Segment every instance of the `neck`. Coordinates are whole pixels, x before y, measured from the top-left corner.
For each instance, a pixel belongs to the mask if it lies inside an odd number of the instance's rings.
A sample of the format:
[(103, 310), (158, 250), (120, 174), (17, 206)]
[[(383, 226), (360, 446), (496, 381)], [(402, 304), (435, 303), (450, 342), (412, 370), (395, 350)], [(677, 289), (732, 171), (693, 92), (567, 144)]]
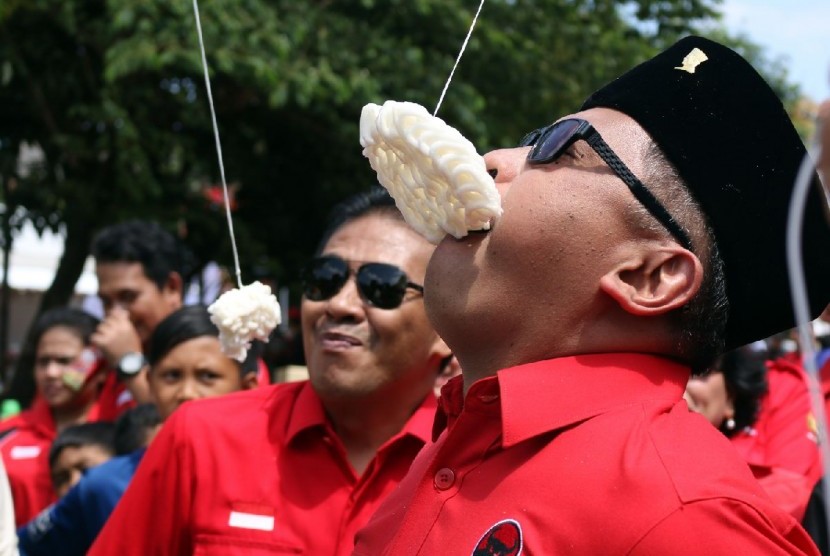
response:
[(61, 432), (68, 427), (74, 425), (83, 423), (87, 421), (87, 417), (94, 403), (94, 399), (86, 403), (75, 406), (58, 408), (52, 408), (51, 412), (56, 426), (57, 433)]
[(362, 398), (325, 403), (327, 413), (339, 438), (344, 446), (350, 463), (357, 474), (362, 475), (382, 445), (395, 435), (400, 432), (416, 409), (420, 406), (423, 398), (413, 403), (400, 403), (394, 404), (376, 399), (367, 400)]

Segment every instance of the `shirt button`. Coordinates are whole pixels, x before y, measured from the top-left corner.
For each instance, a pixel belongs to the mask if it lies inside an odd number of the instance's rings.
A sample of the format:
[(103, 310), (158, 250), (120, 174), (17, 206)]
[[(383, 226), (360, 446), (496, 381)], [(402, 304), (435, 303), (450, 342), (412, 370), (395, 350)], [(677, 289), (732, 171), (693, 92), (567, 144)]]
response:
[(446, 490), (450, 488), (454, 484), (455, 480), (455, 474), (452, 469), (446, 468), (442, 468), (437, 471), (435, 475), (434, 480), (435, 487), (439, 490)]

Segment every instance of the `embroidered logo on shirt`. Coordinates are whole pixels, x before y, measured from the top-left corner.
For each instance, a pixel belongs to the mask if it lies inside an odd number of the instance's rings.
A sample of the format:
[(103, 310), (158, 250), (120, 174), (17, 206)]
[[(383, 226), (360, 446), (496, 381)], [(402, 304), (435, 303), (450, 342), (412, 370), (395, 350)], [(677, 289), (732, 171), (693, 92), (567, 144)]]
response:
[(258, 504), (234, 503), (230, 512), (228, 524), (231, 527), (246, 529), (266, 531), (273, 531), (275, 523), (274, 512), (272, 508)]
[(708, 60), (708, 56), (701, 50), (695, 47), (682, 61), (682, 65), (673, 69), (685, 71), (691, 74), (695, 73), (698, 66), (702, 63)]
[(516, 521), (512, 519), (507, 519), (499, 522), (490, 527), (488, 530), (480, 539), (472, 553), (472, 556), (518, 556), (522, 553), (523, 543), (522, 532), (520, 524)]
[(35, 458), (40, 455), (41, 451), (41, 446), (13, 446), (10, 452), (11, 459), (19, 460), (20, 459), (30, 459)]
[(812, 441), (818, 443), (819, 441), (817, 421), (811, 411), (807, 416), (807, 438)]

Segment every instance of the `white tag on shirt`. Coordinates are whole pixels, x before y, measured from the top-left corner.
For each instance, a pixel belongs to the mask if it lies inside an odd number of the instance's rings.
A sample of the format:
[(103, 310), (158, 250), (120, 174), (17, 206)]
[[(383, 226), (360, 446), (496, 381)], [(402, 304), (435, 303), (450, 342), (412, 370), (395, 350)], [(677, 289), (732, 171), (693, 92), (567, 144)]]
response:
[(16, 460), (23, 459), (30, 459), (35, 458), (39, 456), (41, 452), (41, 446), (15, 446), (11, 448), (10, 454), (11, 458)]
[(274, 531), (275, 516), (246, 513), (235, 511), (231, 511), (228, 524), (231, 527), (267, 531)]
[(123, 390), (119, 395), (116, 400), (116, 406), (120, 408), (123, 405), (130, 402), (134, 399), (130, 391), (128, 390)]

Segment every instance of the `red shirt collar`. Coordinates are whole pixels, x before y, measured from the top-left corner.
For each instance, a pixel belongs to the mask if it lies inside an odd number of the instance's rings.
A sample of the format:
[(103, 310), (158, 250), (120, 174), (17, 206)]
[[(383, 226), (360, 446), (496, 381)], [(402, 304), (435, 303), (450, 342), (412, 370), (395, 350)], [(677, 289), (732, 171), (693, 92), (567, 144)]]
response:
[(35, 429), (41, 434), (49, 438), (54, 438), (56, 435), (56, 425), (49, 406), (42, 397), (36, 396), (28, 410), (21, 413), (21, 418), (29, 428)]
[(500, 403), (502, 426), (502, 445), (507, 447), (544, 433), (562, 428), (620, 407), (652, 400), (680, 401), (690, 374), (688, 367), (663, 357), (630, 353), (612, 353), (574, 356), (536, 362), (500, 370), (496, 376), (475, 381), (464, 399), (462, 376), (452, 380), (443, 388), (440, 406), (433, 429), (434, 439), (445, 428), (452, 425), (463, 409), (472, 410), (483, 405), (492, 404), (497, 398)]
[[(310, 382), (306, 382), (301, 389), (289, 418), (286, 433), (286, 443), (290, 443), (303, 431), (317, 427), (330, 427), (322, 402), (311, 386)], [(437, 400), (433, 395), (428, 394), (406, 423), (402, 430), (389, 441), (409, 434), (427, 443), (430, 439), (430, 432), (437, 406)]]

